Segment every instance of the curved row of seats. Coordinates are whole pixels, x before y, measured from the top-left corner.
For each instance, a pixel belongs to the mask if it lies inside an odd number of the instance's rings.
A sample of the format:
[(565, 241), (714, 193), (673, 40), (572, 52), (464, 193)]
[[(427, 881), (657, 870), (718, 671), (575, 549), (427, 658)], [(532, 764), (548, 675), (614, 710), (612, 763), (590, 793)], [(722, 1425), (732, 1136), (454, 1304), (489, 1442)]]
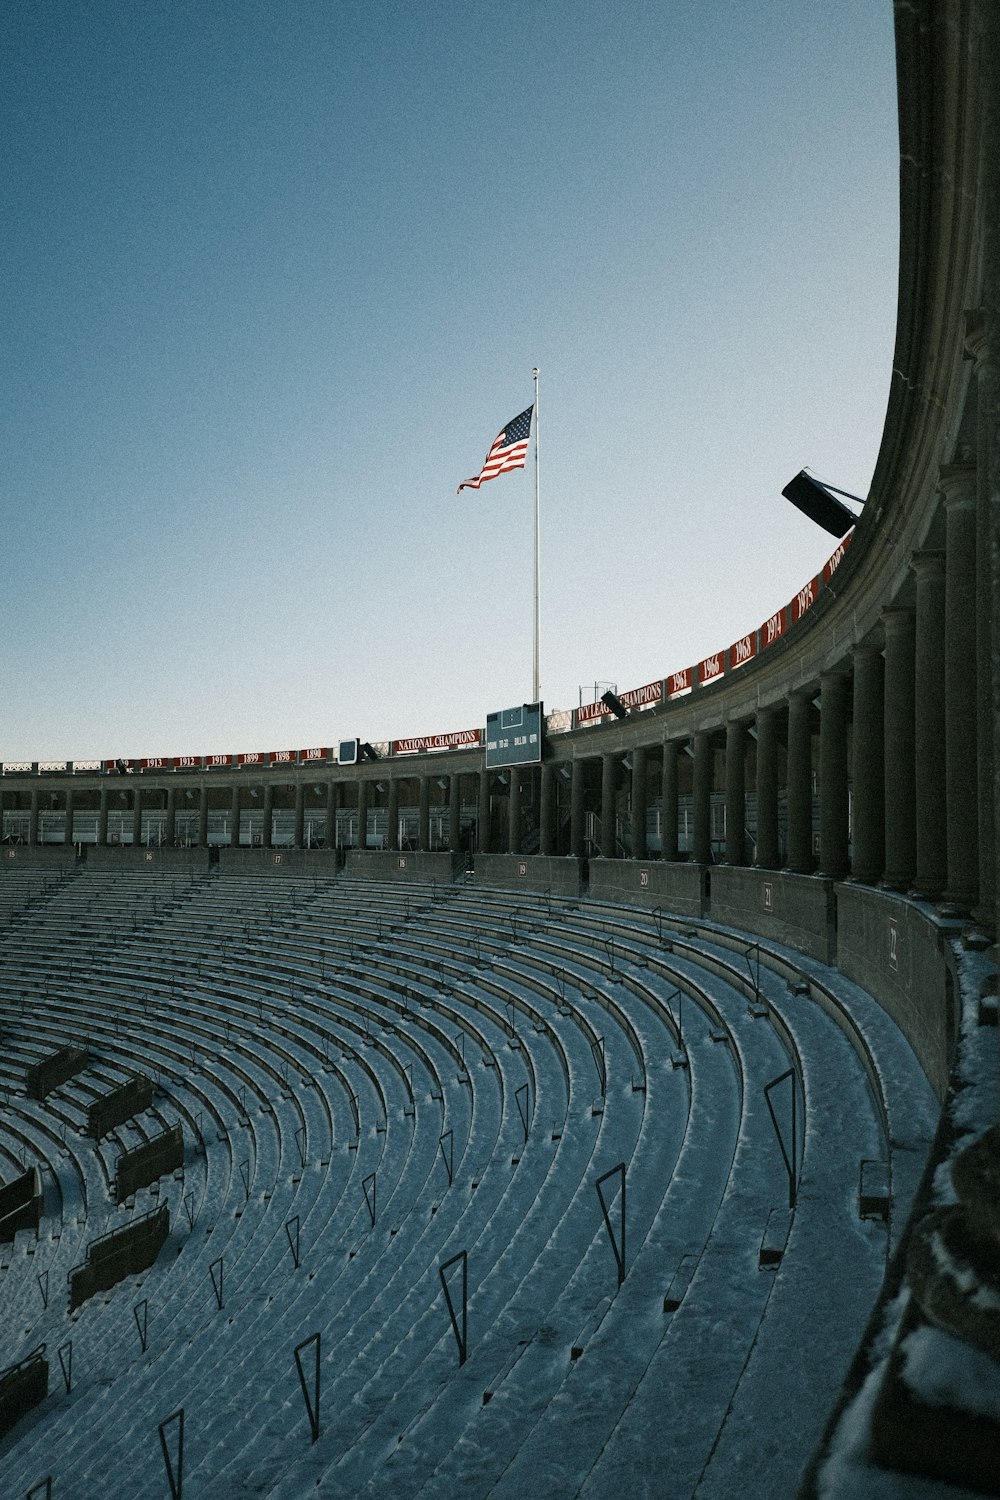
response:
[[(785, 1380), (806, 1315), (832, 1355), (776, 1417), (790, 1487), (809, 1450), (878, 1285), (889, 1241), (884, 1224), (858, 1219), (858, 1164), (891, 1155), (896, 1090), (907, 1090), (907, 1118), (932, 1130), (930, 1093), (894, 1029), (870, 1025), (867, 997), (776, 944), (761, 946), (757, 976), (733, 933), (596, 903), (349, 880), (127, 877), (87, 872), (61, 883), (1, 941), (0, 1024), (12, 1045), (0, 1074), (10, 1101), (0, 1132), (0, 1161), (37, 1158), (64, 1198), (61, 1242), (47, 1213), (35, 1255), (15, 1245), (2, 1288), (17, 1310), (5, 1365), (39, 1343), (75, 1342), (74, 1391), (56, 1391), (0, 1445), (0, 1474), (14, 1493), (50, 1466), (78, 1487), (112, 1467), (123, 1498), (155, 1490), (157, 1421), (184, 1406), (189, 1482), (219, 1493), (298, 1496), (318, 1483), (337, 1493), (513, 1494), (527, 1484), (545, 1494), (609, 1494), (669, 1463), (680, 1493), (727, 1494), (764, 1391)], [(152, 1270), (67, 1315), (60, 1280), (91, 1238), (160, 1200), (171, 1203), (172, 1237)], [(115, 1154), (178, 1119), (188, 1141), (183, 1173), (116, 1206), (110, 1192)], [(98, 1144), (78, 1138), (88, 1101), (135, 1070), (158, 1080), (154, 1110)], [(92, 1067), (38, 1106), (23, 1098), (23, 1066), (70, 1040), (92, 1045)], [(312, 1447), (291, 1349), (315, 1329), (323, 1335), (321, 1432)], [(468, 1360), (459, 1367), (438, 1266), (466, 1250), (470, 1286)], [(788, 1090), (795, 1087), (801, 1119), (795, 1214), (764, 1087), (791, 1070), (776, 1104), (786, 1137)], [(623, 1285), (594, 1183), (607, 1173), (608, 1225), (618, 1233), (617, 1164), (628, 1186)], [(772, 1271), (759, 1268), (773, 1210), (785, 1226)], [(50, 1270), (48, 1307), (30, 1273), (41, 1256)], [(146, 1302), (149, 1346), (143, 1351), (130, 1310)], [(682, 1424), (662, 1420), (663, 1405), (686, 1414)], [(895, 1171), (900, 1214), (907, 1181)]]

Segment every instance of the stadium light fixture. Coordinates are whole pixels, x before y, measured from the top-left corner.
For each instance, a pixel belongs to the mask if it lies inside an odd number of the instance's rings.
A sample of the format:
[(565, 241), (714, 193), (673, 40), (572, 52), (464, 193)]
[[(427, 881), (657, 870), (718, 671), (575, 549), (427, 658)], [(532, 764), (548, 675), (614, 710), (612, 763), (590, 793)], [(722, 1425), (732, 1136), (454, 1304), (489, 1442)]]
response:
[(839, 495), (865, 505), (862, 498), (815, 479), (803, 469), (782, 489), (781, 494), (819, 526), (839, 539), (845, 535), (857, 522), (858, 516), (834, 496)]

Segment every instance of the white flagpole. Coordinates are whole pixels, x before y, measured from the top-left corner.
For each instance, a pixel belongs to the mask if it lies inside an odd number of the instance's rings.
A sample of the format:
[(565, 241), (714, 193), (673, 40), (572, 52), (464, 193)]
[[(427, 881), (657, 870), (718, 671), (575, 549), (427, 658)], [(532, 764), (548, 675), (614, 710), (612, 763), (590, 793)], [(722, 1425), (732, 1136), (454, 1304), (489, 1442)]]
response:
[(534, 463), (535, 485), (534, 508), (534, 549), (533, 558), (534, 580), (533, 603), (533, 674), (532, 701), (536, 702), (540, 700), (539, 663), (539, 535), (540, 529), (539, 490), (539, 422), (538, 385), (539, 371), (536, 367), (533, 371), (534, 387)]

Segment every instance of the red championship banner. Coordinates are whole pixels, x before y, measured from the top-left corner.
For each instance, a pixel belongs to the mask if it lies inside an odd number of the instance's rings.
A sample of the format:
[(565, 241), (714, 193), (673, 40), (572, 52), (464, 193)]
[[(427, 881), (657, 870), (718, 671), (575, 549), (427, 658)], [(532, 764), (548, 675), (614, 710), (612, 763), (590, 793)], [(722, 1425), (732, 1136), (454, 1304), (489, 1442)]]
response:
[(697, 670), (699, 686), (704, 686), (722, 676), (724, 672), (723, 653), (719, 652), (707, 657), (698, 664)]
[(141, 772), (164, 770), (170, 768), (172, 763), (169, 758), (155, 757), (148, 757), (140, 760), (139, 764)]
[(211, 769), (229, 767), (235, 764), (236, 758), (233, 754), (215, 754), (204, 757), (204, 764), (206, 769)]
[(246, 752), (238, 755), (236, 763), (240, 766), (266, 766), (269, 762), (269, 754), (266, 752)]
[(753, 659), (757, 651), (757, 640), (756, 631), (748, 634), (728, 647), (728, 663), (730, 671), (740, 667)]
[(269, 760), (272, 765), (283, 764), (295, 764), (297, 760), (297, 751), (286, 750), (280, 751), (269, 752)]
[(200, 769), (202, 761), (201, 756), (187, 755), (174, 757), (173, 762), (174, 769)]
[(688, 667), (669, 675), (667, 682), (668, 697), (672, 700), (692, 692), (692, 668)]
[(302, 763), (322, 761), (328, 761), (332, 753), (329, 747), (325, 748), (312, 748), (299, 751), (299, 758)]
[[(102, 762), (104, 770), (113, 772), (122, 768), (132, 771), (136, 763), (131, 760), (121, 758), (119, 759), (110, 759)], [(49, 765), (40, 765), (40, 769), (50, 769)]]
[(482, 732), (479, 728), (442, 734), (416, 737), (392, 741), (392, 754), (399, 755), (480, 745)]
[(842, 560), (847, 548), (851, 541), (854, 534), (852, 530), (842, 540), (835, 551), (823, 566), (822, 576), (825, 583), (829, 583), (837, 567)]
[[(661, 679), (638, 688), (616, 695), (623, 706), (628, 709), (648, 707), (663, 701), (663, 683)], [(582, 724), (595, 721), (612, 712), (602, 700), (580, 706), (577, 712), (577, 723)]]
[(813, 604), (818, 594), (820, 586), (820, 578), (818, 574), (804, 586), (791, 601), (790, 606), (792, 624), (798, 622)]
[(765, 649), (783, 636), (786, 628), (786, 609), (781, 609), (762, 624), (759, 632), (761, 650)]

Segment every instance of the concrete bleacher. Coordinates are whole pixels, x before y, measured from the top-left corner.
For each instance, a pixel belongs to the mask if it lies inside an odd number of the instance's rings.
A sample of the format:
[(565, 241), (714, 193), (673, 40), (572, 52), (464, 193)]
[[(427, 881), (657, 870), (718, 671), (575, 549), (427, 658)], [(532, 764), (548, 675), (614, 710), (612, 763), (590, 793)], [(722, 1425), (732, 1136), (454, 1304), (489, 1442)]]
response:
[[(19, 1235), (0, 1281), (12, 1313), (0, 1362), (11, 1365), (39, 1344), (75, 1344), (74, 1391), (57, 1389), (0, 1444), (0, 1481), (16, 1494), (49, 1469), (84, 1496), (108, 1473), (122, 1498), (156, 1493), (164, 1480), (156, 1423), (183, 1405), (191, 1493), (300, 1495), (315, 1488), (348, 1494), (640, 1494), (658, 1441), (678, 1478), (676, 1493), (732, 1494), (748, 1430), (772, 1404), (778, 1488), (788, 1493), (810, 1450), (879, 1283), (934, 1105), (905, 1045), (861, 992), (802, 956), (762, 943), (756, 979), (734, 933), (596, 902), (313, 876), (159, 875), (86, 871), (49, 886), (8, 935), (0, 984), (2, 1164), (37, 1161), (46, 1175), (46, 1212), (34, 1247)], [(166, 1202), (171, 1236), (151, 1269), (68, 1313), (63, 1280), (90, 1240)], [(185, 1132), (185, 1165), (118, 1205), (113, 1190), (116, 1157), (178, 1122)], [(151, 1108), (96, 1142), (83, 1135), (90, 1103), (139, 1072), (157, 1082)], [(791, 1216), (788, 1179), (763, 1095), (766, 1083), (792, 1069), (802, 1125)], [(39, 1103), (23, 1098), (24, 1065), (59, 1046), (88, 1040), (89, 1068)], [(620, 1288), (594, 1182), (623, 1162), (627, 1187), (626, 1275)], [(312, 1446), (291, 1349), (317, 1328), (323, 1337), (322, 1433)], [(466, 1249), (470, 1286), (468, 1358), (460, 1370), (437, 1267)], [(886, 1217), (858, 1212), (862, 1162), (887, 1163)], [(828, 1351), (803, 1377), (795, 1360), (804, 1336)], [(773, 1263), (762, 1268), (761, 1246), (773, 1221), (782, 1229)], [(132, 1307), (146, 1304), (149, 1348), (141, 1349)], [(50, 1275), (47, 1305), (34, 1276), (43, 1259)], [(221, 1310), (212, 1281), (221, 1260), (225, 1285)], [(296, 1225), (301, 1264), (294, 1264), (288, 1225)], [(794, 1369), (797, 1401), (779, 1394)]]

